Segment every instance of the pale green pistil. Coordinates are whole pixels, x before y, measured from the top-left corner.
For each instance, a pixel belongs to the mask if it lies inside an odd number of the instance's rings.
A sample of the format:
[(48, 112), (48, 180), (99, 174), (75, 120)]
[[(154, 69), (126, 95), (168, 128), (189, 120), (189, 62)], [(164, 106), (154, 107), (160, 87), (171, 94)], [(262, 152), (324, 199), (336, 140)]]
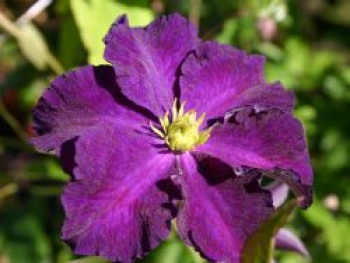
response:
[(209, 139), (211, 128), (207, 129), (203, 131), (199, 131), (200, 126), (204, 119), (205, 115), (204, 112), (198, 120), (196, 118), (196, 113), (193, 109), (185, 113), (184, 114), (184, 110), (185, 102), (182, 103), (179, 110), (177, 110), (176, 103), (177, 102), (175, 99), (172, 109), (171, 123), (169, 117), (168, 111), (163, 118), (159, 118), (160, 123), (162, 127), (162, 131), (154, 126), (152, 123), (150, 125), (152, 130), (159, 136), (164, 139), (164, 140), (171, 150), (176, 151), (182, 152), (192, 150), (197, 146), (205, 143)]

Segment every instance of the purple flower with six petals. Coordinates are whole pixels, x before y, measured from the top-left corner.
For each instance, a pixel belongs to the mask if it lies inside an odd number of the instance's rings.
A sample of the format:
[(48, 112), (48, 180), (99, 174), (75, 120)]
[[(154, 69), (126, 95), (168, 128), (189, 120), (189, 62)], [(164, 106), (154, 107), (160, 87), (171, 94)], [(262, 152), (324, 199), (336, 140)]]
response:
[(99, 255), (117, 262), (131, 262), (157, 246), (168, 237), (172, 219), (176, 217), (178, 233), (184, 242), (197, 250), (210, 261), (239, 262), (241, 252), (246, 240), (274, 210), (271, 193), (260, 186), (260, 177), (266, 175), (287, 183), (298, 198), (300, 205), (305, 208), (312, 203), (312, 174), (302, 126), (292, 115), (294, 100), (293, 94), (284, 90), (280, 83), (267, 84), (264, 79), (264, 56), (249, 55), (238, 49), (213, 42), (202, 42), (197, 36), (197, 30), (185, 19), (176, 14), (166, 17), (160, 17), (145, 28), (130, 28), (126, 16), (118, 17), (105, 38), (105, 58), (112, 66), (85, 66), (69, 72), (55, 79), (39, 101), (34, 113), (34, 127), (38, 136), (31, 140), (36, 148), (43, 151), (53, 151), (60, 157), (63, 167), (72, 177), (61, 196), (66, 215), (61, 237), (73, 247), (75, 253), (83, 255)]

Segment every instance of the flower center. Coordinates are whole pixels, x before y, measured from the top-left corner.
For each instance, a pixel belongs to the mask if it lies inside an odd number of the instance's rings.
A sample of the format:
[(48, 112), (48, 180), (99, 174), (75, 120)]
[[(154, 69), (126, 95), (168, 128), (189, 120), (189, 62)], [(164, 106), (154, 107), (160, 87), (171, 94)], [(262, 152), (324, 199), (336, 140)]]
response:
[(197, 113), (193, 110), (187, 111), (189, 112), (184, 112), (185, 102), (181, 103), (180, 109), (177, 109), (177, 99), (175, 99), (172, 109), (171, 122), (169, 118), (169, 112), (167, 111), (163, 117), (159, 117), (159, 121), (161, 125), (162, 129), (159, 129), (150, 123), (151, 130), (156, 133), (160, 137), (164, 139), (164, 140), (171, 150), (183, 152), (188, 151), (193, 149), (197, 146), (203, 144), (209, 139), (210, 135), (211, 128), (201, 131), (199, 129), (205, 117), (205, 113), (204, 112), (197, 121)]

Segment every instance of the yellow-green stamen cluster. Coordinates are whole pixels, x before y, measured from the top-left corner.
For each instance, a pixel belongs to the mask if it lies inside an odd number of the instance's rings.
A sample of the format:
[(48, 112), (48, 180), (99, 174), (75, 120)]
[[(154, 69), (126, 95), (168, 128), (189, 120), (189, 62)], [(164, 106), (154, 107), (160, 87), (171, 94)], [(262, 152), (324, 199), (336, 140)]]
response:
[(191, 150), (197, 146), (205, 143), (209, 139), (210, 135), (211, 127), (205, 130), (200, 132), (199, 129), (205, 117), (205, 112), (197, 119), (196, 113), (193, 109), (187, 112), (184, 112), (185, 102), (181, 103), (180, 107), (181, 108), (177, 109), (177, 100), (175, 99), (172, 109), (171, 122), (169, 118), (169, 112), (167, 111), (164, 117), (160, 117), (159, 121), (163, 130), (157, 129), (151, 122), (150, 125), (151, 129), (160, 137), (164, 139), (169, 148), (174, 151), (178, 151), (182, 152)]

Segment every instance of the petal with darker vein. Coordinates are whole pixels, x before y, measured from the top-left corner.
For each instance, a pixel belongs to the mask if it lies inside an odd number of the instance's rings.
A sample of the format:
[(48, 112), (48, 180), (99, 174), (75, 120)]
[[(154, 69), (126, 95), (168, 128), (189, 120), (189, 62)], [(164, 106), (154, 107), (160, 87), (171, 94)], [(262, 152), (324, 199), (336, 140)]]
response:
[(64, 192), (62, 199), (67, 218), (64, 224), (62, 238), (74, 247), (75, 253), (83, 255), (99, 255), (113, 261), (130, 262), (135, 258), (139, 258), (155, 247), (168, 236), (170, 228), (170, 221), (173, 215), (171, 198), (165, 188), (161, 186), (162, 180), (166, 180), (173, 172), (174, 155), (158, 153), (158, 149), (152, 147), (152, 140), (145, 135), (131, 130), (124, 130), (122, 126), (104, 125), (95, 126), (91, 132), (76, 142), (76, 161), (77, 165), (73, 171), (75, 180), (69, 183)]
[(120, 121), (120, 125), (131, 127), (140, 126), (142, 123), (147, 124), (147, 120), (142, 111), (137, 112), (138, 108), (122, 96), (115, 81), (115, 74), (111, 66), (102, 66), (96, 67), (90, 66), (86, 66), (71, 71), (56, 78), (40, 99), (34, 111), (34, 130), (38, 133), (36, 137), (32, 138), (32, 142), (37, 149), (44, 151), (56, 150), (59, 155), (61, 145), (65, 142), (83, 134), (83, 133), (88, 132), (90, 128), (102, 121)]
[(312, 202), (312, 191), (313, 175), (303, 130), (300, 122), (289, 113), (275, 109), (266, 111), (256, 112), (252, 109), (248, 108), (235, 112), (227, 118), (223, 124), (216, 125), (211, 133), (211, 137), (206, 144), (199, 146), (196, 150), (220, 159), (234, 167), (245, 166), (260, 169), (273, 178), (283, 181), (288, 184), (291, 189), (298, 197), (302, 207), (308, 207)]
[(196, 28), (188, 21), (184, 18), (177, 14), (160, 17), (145, 28), (130, 28), (126, 16), (122, 16), (113, 24), (105, 38), (106, 47), (104, 56), (114, 67), (116, 73), (117, 81), (121, 88), (124, 94), (137, 104), (146, 108), (153, 112), (157, 116), (162, 116), (166, 110), (170, 109), (174, 99), (174, 90), (177, 79), (177, 71), (181, 63), (189, 52), (195, 48), (199, 41)]

